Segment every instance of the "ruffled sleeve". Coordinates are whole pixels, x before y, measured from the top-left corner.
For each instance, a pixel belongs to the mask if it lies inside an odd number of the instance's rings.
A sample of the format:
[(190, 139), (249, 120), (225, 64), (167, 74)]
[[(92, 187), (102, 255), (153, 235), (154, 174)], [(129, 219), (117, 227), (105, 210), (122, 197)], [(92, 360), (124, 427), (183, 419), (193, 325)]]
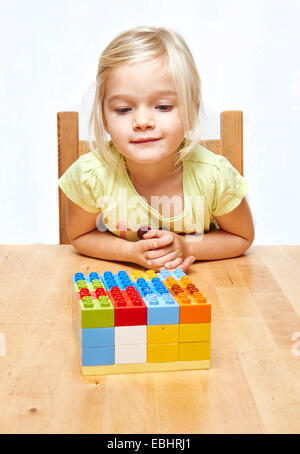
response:
[(220, 155), (216, 156), (216, 164), (213, 176), (215, 187), (212, 209), (212, 216), (221, 216), (227, 214), (235, 209), (246, 195), (248, 190), (247, 180), (232, 166), (228, 159)]
[(61, 189), (69, 199), (86, 211), (96, 213), (101, 211), (97, 204), (97, 202), (102, 195), (101, 169), (99, 169), (92, 153), (88, 153), (78, 158), (66, 171), (58, 180), (58, 184)]

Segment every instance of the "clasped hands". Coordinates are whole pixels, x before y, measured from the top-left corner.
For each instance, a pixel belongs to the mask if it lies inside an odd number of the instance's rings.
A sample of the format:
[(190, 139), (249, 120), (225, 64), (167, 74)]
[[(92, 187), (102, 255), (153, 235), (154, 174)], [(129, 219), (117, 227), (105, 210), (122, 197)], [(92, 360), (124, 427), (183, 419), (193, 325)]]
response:
[(143, 239), (133, 244), (136, 246), (134, 262), (157, 272), (164, 268), (169, 270), (180, 269), (186, 272), (189, 267), (196, 259), (194, 256), (188, 256), (187, 246), (185, 238), (173, 232), (162, 230), (158, 230), (152, 229), (143, 235)]

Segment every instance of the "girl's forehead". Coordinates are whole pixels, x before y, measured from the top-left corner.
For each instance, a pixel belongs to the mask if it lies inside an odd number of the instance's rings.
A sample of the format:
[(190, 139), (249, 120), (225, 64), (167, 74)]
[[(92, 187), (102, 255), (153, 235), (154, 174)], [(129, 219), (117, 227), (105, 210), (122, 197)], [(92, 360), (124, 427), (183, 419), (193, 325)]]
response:
[(144, 89), (148, 86), (165, 89), (174, 90), (174, 83), (169, 71), (167, 62), (164, 58), (160, 58), (153, 60), (143, 61), (135, 63), (128, 63), (112, 69), (107, 79), (106, 86), (106, 91), (113, 91), (117, 88), (119, 89), (123, 87), (123, 89), (130, 88), (138, 89), (140, 85)]
[(140, 71), (144, 70), (149, 72), (158, 71), (162, 71), (164, 72), (168, 70), (168, 61), (166, 56), (162, 56), (154, 58), (149, 58), (135, 62), (128, 62), (122, 63), (118, 66), (112, 70), (112, 73), (119, 74), (126, 72), (139, 70)]

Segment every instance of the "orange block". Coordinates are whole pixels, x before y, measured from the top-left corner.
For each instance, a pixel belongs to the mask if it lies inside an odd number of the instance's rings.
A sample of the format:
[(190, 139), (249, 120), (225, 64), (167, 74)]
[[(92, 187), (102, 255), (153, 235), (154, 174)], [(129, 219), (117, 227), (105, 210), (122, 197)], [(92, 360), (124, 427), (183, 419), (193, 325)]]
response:
[(179, 302), (180, 305), (179, 310), (179, 320), (180, 324), (197, 323), (211, 323), (211, 303), (195, 303), (185, 304)]
[(187, 276), (183, 276), (180, 280), (176, 280), (172, 277), (167, 277), (165, 284), (180, 306), (179, 311), (179, 322), (187, 324), (192, 323), (211, 323), (211, 304), (207, 303), (206, 299), (193, 282)]

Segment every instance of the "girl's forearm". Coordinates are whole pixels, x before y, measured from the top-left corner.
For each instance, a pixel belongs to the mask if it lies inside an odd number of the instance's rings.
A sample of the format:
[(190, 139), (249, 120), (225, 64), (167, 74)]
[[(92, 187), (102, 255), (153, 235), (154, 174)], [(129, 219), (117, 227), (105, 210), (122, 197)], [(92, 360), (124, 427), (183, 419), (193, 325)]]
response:
[(133, 258), (130, 249), (130, 241), (118, 237), (109, 232), (102, 232), (96, 229), (79, 237), (72, 241), (72, 244), (78, 251), (84, 255), (105, 260), (109, 260), (133, 262)]
[(192, 236), (186, 238), (186, 256), (194, 256), (198, 260), (214, 260), (230, 258), (239, 256), (245, 252), (251, 245), (251, 241), (220, 229), (215, 231), (206, 233), (198, 237), (196, 241), (189, 241), (197, 238)]

